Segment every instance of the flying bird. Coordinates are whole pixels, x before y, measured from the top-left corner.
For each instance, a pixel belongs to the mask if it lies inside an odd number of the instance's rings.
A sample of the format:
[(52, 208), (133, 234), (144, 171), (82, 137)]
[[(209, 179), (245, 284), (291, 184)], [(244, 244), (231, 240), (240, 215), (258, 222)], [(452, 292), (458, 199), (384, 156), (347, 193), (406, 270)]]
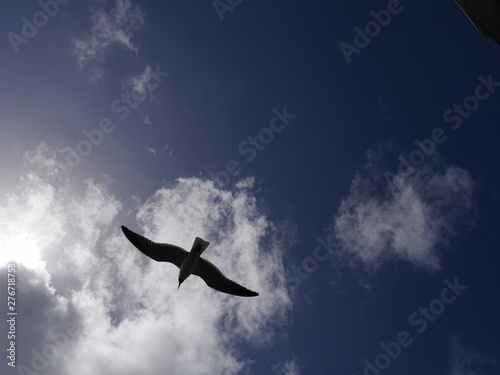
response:
[(499, 23), (500, 11), (500, 3), (496, 0), (455, 0), (456, 2), (472, 23), (476, 28), (484, 37), (493, 39), (500, 44), (500, 27)]
[(238, 296), (248, 297), (259, 296), (257, 293), (246, 288), (229, 279), (213, 264), (205, 259), (201, 258), (202, 253), (206, 250), (210, 243), (196, 236), (193, 244), (190, 253), (178, 246), (154, 242), (130, 230), (126, 226), (121, 226), (122, 231), (130, 242), (143, 253), (154, 260), (173, 263), (179, 268), (178, 287), (192, 274), (196, 275), (203, 279), (208, 286), (221, 292)]

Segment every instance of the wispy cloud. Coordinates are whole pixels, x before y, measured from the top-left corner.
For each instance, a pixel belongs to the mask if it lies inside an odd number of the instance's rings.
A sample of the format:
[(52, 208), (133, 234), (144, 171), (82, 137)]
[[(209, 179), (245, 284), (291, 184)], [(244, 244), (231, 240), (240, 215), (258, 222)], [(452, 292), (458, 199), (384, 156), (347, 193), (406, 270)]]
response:
[(272, 368), (273, 372), (277, 375), (300, 375), (300, 369), (297, 363), (297, 361), (295, 357), (292, 358), (286, 361), (275, 364)]
[(169, 145), (165, 142), (162, 148), (154, 148), (153, 146), (147, 145), (146, 144), (145, 149), (149, 157), (155, 157), (161, 154), (165, 153), (167, 158), (168, 159), (172, 158), (174, 150), (174, 147), (173, 147)]
[(161, 71), (158, 64), (155, 69), (150, 66), (152, 65), (147, 65), (142, 72), (134, 75), (123, 82), (123, 90), (127, 98), (126, 100), (131, 103), (130, 108), (143, 111), (144, 115), (143, 125), (151, 125), (152, 123), (149, 117), (147, 107), (142, 109), (141, 105), (147, 100), (147, 102), (154, 102), (156, 98), (155, 91), (158, 90), (159, 83), (163, 81), (164, 77), (168, 77), (170, 73)]
[(153, 83), (156, 81), (154, 77), (155, 72), (151, 66), (147, 65), (142, 73), (136, 75), (130, 78), (128, 83), (131, 89), (135, 90), (140, 96), (147, 91), (151, 85)]
[(491, 375), (498, 374), (500, 370), (500, 361), (491, 357), (472, 348), (463, 346), (459, 337), (455, 337), (452, 342), (452, 353), (450, 363), (450, 367), (449, 375)]
[[(4, 196), (0, 205), (6, 215), (1, 228), (18, 213), (20, 217), (3, 236), (8, 239), (14, 236), (30, 234), (34, 251), (40, 262), (23, 267), (25, 247), (16, 248), (11, 260), (17, 260), (22, 273), (23, 282), (18, 285), (17, 301), (20, 309), (36, 312), (38, 319), (32, 319), (19, 340), (18, 357), (22, 365), (32, 368), (33, 349), (43, 354), (43, 349), (69, 320), (79, 328), (79, 335), (49, 360), (41, 371), (55, 375), (70, 373), (80, 375), (92, 373), (134, 375), (142, 373), (196, 374), (232, 374), (244, 371), (251, 365), (251, 359), (242, 356), (235, 343), (243, 339), (255, 347), (271, 342), (275, 328), (287, 322), (291, 303), (285, 284), (283, 257), (285, 245), (280, 239), (278, 227), (259, 211), (250, 181), (241, 189), (229, 192), (217, 189), (212, 182), (195, 178), (184, 178), (159, 189), (142, 203), (137, 200), (132, 210), (136, 217), (125, 217), (129, 209), (112, 191), (113, 181), (109, 179), (80, 181), (49, 179), (35, 169), (21, 179), (17, 195)], [(261, 294), (257, 299), (238, 298), (211, 290), (197, 277), (190, 278), (177, 290), (177, 267), (167, 263), (158, 263), (146, 258), (125, 239), (118, 227), (125, 222), (154, 240), (173, 243), (189, 249), (195, 236), (210, 239), (211, 245), (204, 255), (230, 277)], [(37, 159), (44, 166), (43, 153), (40, 149)], [(6, 300), (6, 290), (1, 290), (0, 297)], [(47, 157), (54, 154), (48, 149)]]
[[(73, 52), (76, 57), (81, 68), (93, 61), (102, 62), (105, 60), (105, 51), (110, 47), (114, 45), (120, 46), (126, 50), (137, 53), (140, 47), (134, 44), (132, 40), (136, 32), (141, 28), (145, 21), (145, 12), (132, 4), (131, 0), (116, 0), (115, 5), (108, 10), (106, 10), (107, 1), (101, 1), (91, 7), (91, 18), (92, 26), (90, 34), (83, 39), (74, 41)], [(94, 72), (95, 78), (99, 78), (102, 72), (99, 68), (94, 67)]]
[(156, 149), (148, 145), (146, 145), (145, 148), (147, 153), (149, 157), (156, 157), (157, 153)]
[(68, 171), (68, 168), (61, 162), (57, 151), (50, 146), (43, 140), (38, 146), (31, 150), (26, 151), (24, 154), (24, 163), (31, 169), (35, 168), (49, 178), (55, 178), (60, 179), (64, 177)]
[(374, 270), (386, 262), (393, 260), (402, 260), (429, 271), (434, 271), (440, 268), (440, 248), (449, 243), (460, 227), (471, 223), (471, 215), (474, 210), (473, 193), (474, 181), (466, 170), (452, 166), (444, 167), (437, 164), (422, 168), (409, 177), (396, 176), (388, 185), (384, 186), (380, 171), (374, 163), (370, 162), (362, 173), (357, 173), (352, 183), (349, 194), (341, 203), (337, 213), (329, 229), (330, 235), (340, 243), (345, 255), (360, 261), (370, 270)]

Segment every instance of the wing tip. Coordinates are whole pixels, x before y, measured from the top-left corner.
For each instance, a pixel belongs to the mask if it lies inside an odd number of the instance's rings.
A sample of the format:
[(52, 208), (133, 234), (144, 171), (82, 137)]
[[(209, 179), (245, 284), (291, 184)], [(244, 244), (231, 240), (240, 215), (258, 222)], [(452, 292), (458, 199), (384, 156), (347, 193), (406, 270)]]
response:
[(259, 293), (249, 290), (246, 290), (244, 295), (243, 293), (241, 296), (248, 297), (254, 297), (259, 296)]

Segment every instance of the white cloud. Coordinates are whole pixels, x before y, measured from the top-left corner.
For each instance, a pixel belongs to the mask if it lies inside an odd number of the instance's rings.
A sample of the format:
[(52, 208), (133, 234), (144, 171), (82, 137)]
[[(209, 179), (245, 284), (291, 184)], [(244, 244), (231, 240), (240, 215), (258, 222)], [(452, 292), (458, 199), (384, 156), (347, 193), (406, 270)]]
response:
[(409, 177), (396, 176), (385, 189), (380, 189), (380, 174), (373, 165), (369, 164), (364, 174), (357, 174), (351, 186), (349, 196), (342, 201), (330, 229), (331, 236), (339, 242), (347, 256), (359, 260), (370, 270), (374, 270), (384, 263), (391, 260), (403, 260), (430, 271), (434, 271), (440, 268), (440, 248), (448, 244), (461, 226), (470, 224), (471, 214), (474, 210), (473, 195), (473, 181), (468, 171), (455, 167), (448, 167), (435, 171), (436, 166), (422, 167)]
[[(114, 45), (118, 45), (129, 51), (137, 53), (140, 48), (131, 41), (137, 31), (141, 28), (145, 21), (145, 13), (136, 6), (132, 6), (131, 0), (116, 0), (115, 5), (108, 11), (105, 10), (106, 2), (100, 2), (100, 4), (91, 8), (91, 14), (92, 28), (90, 34), (85, 38), (81, 40), (75, 40), (73, 48), (73, 52), (77, 58), (79, 66), (82, 67), (92, 61), (104, 62), (105, 58), (105, 51), (110, 47)], [(98, 78), (102, 75), (102, 71), (98, 68), (94, 66), (94, 78)]]
[(166, 371), (170, 374), (236, 374), (250, 369), (252, 358), (245, 358), (237, 344), (243, 340), (256, 347), (272, 343), (274, 328), (288, 322), (291, 302), (286, 290), (282, 259), (284, 246), (275, 225), (259, 211), (250, 185), (246, 184), (244, 189), (230, 192), (217, 189), (212, 182), (193, 178), (180, 179), (167, 187), (160, 188), (136, 209), (138, 224), (129, 224), (131, 228), (158, 241), (174, 243), (189, 249), (196, 235), (211, 241), (211, 245), (203, 255), (218, 266), (227, 276), (261, 294), (257, 298), (242, 298), (219, 293), (207, 287), (201, 279), (193, 275), (177, 290), (177, 269), (173, 264), (155, 262), (145, 257), (128, 242), (119, 229), (129, 208), (111, 190), (112, 181), (97, 182), (89, 178), (83, 183), (45, 179), (32, 171), (20, 181), (19, 194), (6, 197), (5, 213), (22, 213), (20, 219), (1, 225), (10, 224), (11, 232), (2, 232), (3, 238), (10, 238), (13, 232), (24, 234), (32, 233), (34, 248), (41, 263), (27, 270), (20, 262), (17, 267), (22, 270), (23, 284), (19, 284), (18, 307), (40, 315), (41, 319), (32, 319), (19, 340), (18, 357), (22, 364), (31, 368), (32, 348), (42, 353), (45, 346), (71, 321), (81, 331), (51, 359), (40, 373), (61, 374), (158, 374)]
[(4, 265), (11, 260), (20, 260), (30, 267), (35, 268), (43, 267), (42, 252), (56, 243), (62, 230), (63, 222), (58, 215), (61, 209), (57, 202), (57, 193), (50, 183), (34, 174), (29, 173), (21, 177), (20, 183), (22, 187), (18, 194), (11, 194), (2, 196), (0, 206), (0, 249), (0, 266)]
[[(16, 350), (16, 369), (5, 366), (2, 370), (2, 374), (28, 374), (32, 375), (53, 374), (61, 374), (60, 368), (64, 365), (64, 356), (76, 346), (82, 330), (78, 323), (81, 317), (74, 307), (71, 301), (61, 295), (51, 286), (50, 274), (44, 269), (31, 270), (18, 262), (16, 269), (16, 307), (18, 314), (15, 334)], [(1, 299), (7, 301), (7, 291), (2, 288), (0, 294)], [(0, 268), (0, 274), (4, 275), (5, 268)], [(32, 362), (35, 357), (34, 367)], [(38, 372), (33, 372), (34, 368)]]

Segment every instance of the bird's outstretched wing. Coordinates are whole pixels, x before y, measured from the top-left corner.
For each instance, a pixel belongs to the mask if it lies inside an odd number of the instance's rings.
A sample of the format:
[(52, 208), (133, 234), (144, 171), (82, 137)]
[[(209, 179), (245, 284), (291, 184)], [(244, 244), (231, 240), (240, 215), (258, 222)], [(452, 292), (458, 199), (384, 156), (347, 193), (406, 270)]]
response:
[(193, 274), (202, 278), (208, 286), (221, 292), (234, 295), (246, 297), (258, 296), (259, 294), (244, 287), (229, 279), (212, 263), (202, 258), (200, 258), (195, 269), (194, 268)]
[(130, 242), (143, 253), (149, 257), (157, 261), (174, 263), (179, 269), (188, 253), (188, 252), (177, 246), (169, 244), (164, 244), (156, 243), (130, 230), (126, 226), (121, 226), (122, 231)]

